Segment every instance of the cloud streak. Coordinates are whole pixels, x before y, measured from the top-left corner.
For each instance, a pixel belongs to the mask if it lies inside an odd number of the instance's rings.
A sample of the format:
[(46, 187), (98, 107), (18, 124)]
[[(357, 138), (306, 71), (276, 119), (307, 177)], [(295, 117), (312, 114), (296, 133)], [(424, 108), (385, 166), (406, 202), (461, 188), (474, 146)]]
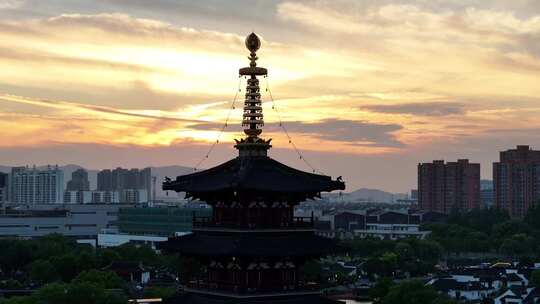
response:
[(449, 102), (425, 102), (421, 103), (404, 103), (388, 105), (374, 105), (360, 106), (361, 109), (379, 113), (392, 114), (402, 114), (426, 116), (436, 116), (459, 115), (465, 114), (465, 105), (461, 103)]
[[(394, 133), (401, 130), (403, 127), (397, 124), (383, 124), (371, 123), (363, 121), (357, 121), (334, 119), (327, 119), (325, 120), (311, 123), (296, 121), (285, 121), (281, 123), (289, 133), (300, 136), (311, 136), (326, 141), (341, 142), (357, 146), (372, 147), (384, 147), (401, 148), (406, 146), (397, 139)], [(187, 127), (196, 130), (220, 130), (224, 124), (209, 123), (189, 124)], [(264, 133), (278, 134), (283, 131), (278, 123), (267, 123), (264, 128)], [(240, 126), (235, 124), (232, 128), (228, 126), (227, 131), (240, 132)]]

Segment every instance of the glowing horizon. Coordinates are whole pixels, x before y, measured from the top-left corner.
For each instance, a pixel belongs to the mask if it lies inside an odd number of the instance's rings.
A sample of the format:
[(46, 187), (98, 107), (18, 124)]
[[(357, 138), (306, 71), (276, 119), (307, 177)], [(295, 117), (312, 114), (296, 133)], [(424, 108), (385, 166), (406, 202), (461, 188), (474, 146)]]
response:
[[(97, 168), (104, 158), (119, 158), (114, 149), (138, 151), (129, 164), (188, 164), (217, 139), (229, 149), (240, 134), (242, 95), (240, 91), (225, 132), (219, 136), (220, 127), (225, 121), (238, 86), (238, 69), (249, 64), (242, 39), (253, 29), (263, 40), (258, 63), (269, 69), (269, 81), (281, 118), (298, 146), (322, 169), (334, 175), (343, 175), (352, 187), (375, 187), (402, 192), (415, 186), (415, 163), (440, 159), (468, 158), (483, 165), (482, 174), (489, 178), (491, 161), (495, 161), (498, 151), (522, 144), (534, 145), (538, 140), (540, 101), (540, 4), (526, 0), (513, 4), (506, 1), (388, 1), (359, 3), (355, 1), (289, 1), (261, 2), (240, 13), (247, 5), (242, 0), (223, 8), (209, 0), (205, 5), (156, 1), (151, 11), (142, 4), (107, 1), (98, 9), (90, 7), (82, 1), (57, 1), (49, 5), (40, 5), (34, 0), (0, 0), (0, 37), (4, 43), (0, 50), (0, 129), (0, 164), (31, 163), (39, 159), (39, 153), (20, 153), (26, 149), (37, 151), (59, 151), (50, 162), (66, 159)], [(271, 105), (268, 93), (262, 91), (266, 127), (263, 136), (274, 139), (275, 154), (293, 163), (296, 156), (283, 133), (277, 126), (278, 118)], [(76, 154), (80, 147), (109, 147), (99, 156)], [(184, 155), (183, 159), (174, 158), (168, 153), (172, 149)], [(255, 15), (260, 22), (246, 21)], [(393, 167), (400, 174), (385, 172)], [(261, 88), (265, 90), (266, 82), (261, 78)]]

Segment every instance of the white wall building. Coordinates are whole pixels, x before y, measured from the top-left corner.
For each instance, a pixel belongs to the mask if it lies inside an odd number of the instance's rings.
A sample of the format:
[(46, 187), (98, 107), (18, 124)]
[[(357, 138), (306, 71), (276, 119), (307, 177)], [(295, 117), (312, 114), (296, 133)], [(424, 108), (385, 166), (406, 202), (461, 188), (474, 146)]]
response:
[(64, 194), (63, 202), (66, 204), (87, 204), (92, 203), (92, 191), (65, 191)]
[(65, 191), (63, 197), (63, 203), (68, 204), (103, 204), (126, 203), (131, 204), (144, 203), (148, 202), (147, 189), (124, 189), (126, 190), (114, 191), (100, 191), (96, 190), (92, 191)]
[(370, 223), (366, 223), (366, 229), (358, 229), (354, 230), (354, 237), (361, 238), (374, 237), (382, 239), (387, 239), (396, 240), (398, 239), (414, 237), (414, 238), (423, 239), (431, 232), (429, 231), (422, 231), (419, 229), (419, 225), (413, 224), (388, 224)]
[(128, 243), (144, 245), (149, 245), (151, 248), (156, 249), (156, 243), (161, 242), (167, 241), (168, 237), (157, 236), (151, 235), (136, 235), (120, 233), (113, 231), (102, 230), (102, 233), (98, 234), (97, 245), (100, 247), (114, 247), (122, 245)]
[(64, 179), (63, 172), (57, 166), (53, 167), (49, 166), (43, 170), (35, 168), (21, 167), (13, 167), (9, 176), (10, 202), (18, 204), (28, 204), (32, 205), (39, 204), (61, 204), (63, 201)]

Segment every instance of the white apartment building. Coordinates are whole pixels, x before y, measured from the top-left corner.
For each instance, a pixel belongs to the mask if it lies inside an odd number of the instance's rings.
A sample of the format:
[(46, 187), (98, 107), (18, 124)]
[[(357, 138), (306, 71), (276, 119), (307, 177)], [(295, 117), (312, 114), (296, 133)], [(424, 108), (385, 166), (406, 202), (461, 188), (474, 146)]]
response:
[(64, 191), (63, 202), (66, 204), (106, 204), (129, 203), (131, 204), (144, 203), (148, 202), (147, 189), (124, 189), (126, 190), (114, 191), (100, 191), (96, 190), (92, 191)]
[(16, 204), (28, 204), (32, 205), (39, 204), (61, 204), (63, 200), (64, 180), (63, 171), (56, 166), (49, 166), (45, 169), (38, 169), (34, 166), (33, 168), (23, 167), (16, 167), (12, 168), (9, 178), (9, 201)]

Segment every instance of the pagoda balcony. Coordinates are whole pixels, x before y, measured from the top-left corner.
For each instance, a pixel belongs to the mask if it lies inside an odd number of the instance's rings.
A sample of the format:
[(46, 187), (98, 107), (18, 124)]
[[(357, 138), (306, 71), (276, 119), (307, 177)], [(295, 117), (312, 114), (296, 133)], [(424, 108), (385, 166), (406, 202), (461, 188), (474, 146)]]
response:
[(225, 221), (217, 221), (212, 217), (207, 217), (193, 216), (193, 228), (198, 230), (205, 229), (210, 229), (214, 230), (221, 229), (246, 230), (297, 230), (309, 230), (314, 229), (314, 217), (293, 217), (291, 221), (276, 223), (266, 222), (260, 223), (248, 222), (235, 220)]

